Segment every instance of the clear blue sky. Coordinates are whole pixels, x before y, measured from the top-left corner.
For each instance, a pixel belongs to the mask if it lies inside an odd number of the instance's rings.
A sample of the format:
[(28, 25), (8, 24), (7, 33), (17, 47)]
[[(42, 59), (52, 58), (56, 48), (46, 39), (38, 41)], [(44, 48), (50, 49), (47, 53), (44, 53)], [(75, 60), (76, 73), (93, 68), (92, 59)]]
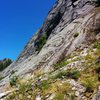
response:
[(44, 20), (52, 6), (55, 2), (57, 0), (0, 0), (0, 59), (6, 58), (10, 58), (14, 60), (15, 60), (24, 47), (25, 45), (31, 37), (35, 31), (39, 29), (39, 28), (42, 24)]

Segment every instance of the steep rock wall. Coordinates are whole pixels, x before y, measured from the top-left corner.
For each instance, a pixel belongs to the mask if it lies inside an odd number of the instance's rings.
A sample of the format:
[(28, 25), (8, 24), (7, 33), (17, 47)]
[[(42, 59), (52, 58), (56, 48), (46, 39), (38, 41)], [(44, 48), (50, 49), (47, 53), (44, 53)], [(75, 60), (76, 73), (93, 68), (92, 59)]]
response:
[[(97, 5), (95, 3), (93, 0), (74, 0), (76, 1), (70, 0), (58, 0), (53, 7), (49, 13), (42, 26), (37, 33), (38, 34), (35, 34), (25, 47), (21, 54), (19, 56), (17, 60), (5, 70), (1, 73), (4, 77), (5, 76), (4, 80), (1, 81), (1, 85), (2, 83), (4, 84), (9, 81), (9, 76), (13, 70), (14, 71), (15, 71), (17, 75), (21, 76), (31, 72), (35, 69), (37, 68), (41, 68), (44, 69), (45, 72), (49, 71), (49, 70), (52, 66), (55, 63), (72, 52), (78, 48), (82, 48), (86, 47), (93, 41), (95, 41), (95, 36), (100, 33), (98, 33), (100, 22), (100, 8), (95, 6)], [(37, 46), (38, 41), (39, 41), (44, 34), (46, 34), (46, 41), (41, 49), (41, 50), (38, 51)], [(77, 37), (76, 35), (77, 33)]]

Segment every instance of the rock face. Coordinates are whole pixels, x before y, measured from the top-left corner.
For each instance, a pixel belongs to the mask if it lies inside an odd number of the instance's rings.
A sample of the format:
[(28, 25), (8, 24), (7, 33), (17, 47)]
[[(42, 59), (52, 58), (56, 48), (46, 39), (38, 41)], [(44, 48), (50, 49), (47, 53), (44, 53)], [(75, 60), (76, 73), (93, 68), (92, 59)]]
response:
[(92, 100), (100, 100), (100, 92), (98, 92)]
[(0, 74), (4, 76), (6, 78), (0, 82), (2, 83), (0, 84), (8, 82), (9, 78), (9, 74), (10, 75), (12, 71), (15, 71), (17, 75), (21, 76), (31, 72), (35, 69), (38, 68), (44, 69), (44, 72), (47, 72), (52, 66), (54, 64), (65, 57), (66, 56), (71, 53), (75, 50), (79, 48), (89, 47), (87, 46), (96, 39), (96, 35), (98, 35), (100, 31), (100, 7), (96, 7), (96, 5), (95, 0), (57, 0), (54, 6), (53, 7), (49, 12), (47, 17), (44, 22), (42, 26), (37, 32), (31, 39), (27, 44), (24, 49), (19, 56), (18, 59), (2, 72)]

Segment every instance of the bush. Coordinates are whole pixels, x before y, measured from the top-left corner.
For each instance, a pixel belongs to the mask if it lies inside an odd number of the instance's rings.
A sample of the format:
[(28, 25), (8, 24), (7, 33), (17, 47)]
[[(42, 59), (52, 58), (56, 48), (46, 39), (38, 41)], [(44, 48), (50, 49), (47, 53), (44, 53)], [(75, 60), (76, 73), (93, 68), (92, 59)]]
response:
[(97, 0), (96, 2), (99, 7), (100, 5), (100, 0)]
[(0, 80), (1, 80), (5, 77), (0, 76)]
[(68, 64), (70, 63), (66, 61), (62, 61), (56, 64), (54, 64), (54, 69), (56, 70), (63, 67)]
[(74, 38), (78, 37), (79, 33), (75, 33), (74, 36)]
[(64, 78), (62, 77), (66, 76), (66, 72), (64, 71), (57, 73), (54, 77), (54, 79), (60, 78)]
[(11, 72), (11, 74), (12, 76), (15, 72), (13, 69)]
[(9, 59), (5, 59), (1, 61), (0, 62), (0, 71), (2, 71), (12, 63), (13, 62)]
[[(97, 74), (100, 74), (100, 66), (96, 66), (96, 68), (95, 69)], [(99, 63), (98, 65), (100, 65)]]
[(94, 48), (100, 49), (100, 42), (96, 42), (94, 45)]
[(95, 69), (98, 76), (98, 80), (100, 81), (100, 63), (96, 63), (96, 68)]
[(47, 39), (47, 38), (46, 34), (42, 34), (44, 35), (41, 35), (40, 39), (38, 40), (36, 44), (37, 48), (37, 51), (40, 51), (45, 43), (46, 43)]
[(13, 76), (10, 80), (10, 85), (13, 86), (17, 86), (18, 77), (17, 76)]
[(86, 88), (86, 92), (93, 92), (94, 91), (95, 83), (92, 79), (88, 78), (84, 79), (83, 83), (82, 81), (83, 84)]
[(68, 74), (66, 76), (73, 79), (78, 80), (78, 79), (81, 75), (79, 71), (71, 71), (66, 73)]
[(35, 100), (34, 96), (34, 92), (32, 88), (32, 81), (30, 80), (26, 82), (19, 82), (18, 85), (18, 91), (16, 91), (12, 93), (10, 94), (12, 95), (8, 95), (7, 100), (29, 100), (28, 96), (30, 95), (32, 97), (29, 99), (33, 98), (31, 99)]
[(57, 78), (64, 78), (62, 77), (71, 78), (77, 80), (78, 80), (78, 79), (81, 75), (79, 71), (74, 71), (76, 70), (72, 71), (74, 70), (70, 71), (64, 71), (60, 72), (57, 74), (56, 74), (54, 78), (56, 79)]
[(48, 81), (47, 80), (43, 80), (41, 83), (41, 85), (40, 83), (37, 87), (42, 90), (47, 90), (48, 89), (50, 85)]
[(64, 100), (64, 94), (58, 93), (56, 93), (56, 95), (54, 99), (55, 100)]
[(20, 83), (19, 86), (19, 93), (22, 94), (23, 94), (28, 91), (31, 90), (32, 86), (32, 83), (31, 82), (27, 82), (25, 83)]
[(98, 75), (98, 80), (100, 83), (100, 72)]
[(17, 94), (14, 92), (5, 99), (7, 100), (15, 100)]

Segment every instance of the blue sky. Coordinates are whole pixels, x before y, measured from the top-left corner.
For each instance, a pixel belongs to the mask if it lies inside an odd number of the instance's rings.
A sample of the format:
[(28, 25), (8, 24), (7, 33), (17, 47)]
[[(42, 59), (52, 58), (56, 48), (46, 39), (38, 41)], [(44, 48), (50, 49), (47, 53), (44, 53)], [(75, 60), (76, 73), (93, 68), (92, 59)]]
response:
[(42, 24), (44, 20), (52, 6), (55, 2), (57, 0), (0, 0), (0, 59), (6, 58), (10, 58), (14, 60), (15, 60), (24, 47), (25, 45), (31, 37), (39, 28)]

